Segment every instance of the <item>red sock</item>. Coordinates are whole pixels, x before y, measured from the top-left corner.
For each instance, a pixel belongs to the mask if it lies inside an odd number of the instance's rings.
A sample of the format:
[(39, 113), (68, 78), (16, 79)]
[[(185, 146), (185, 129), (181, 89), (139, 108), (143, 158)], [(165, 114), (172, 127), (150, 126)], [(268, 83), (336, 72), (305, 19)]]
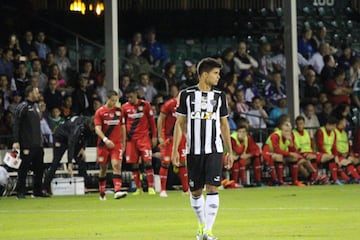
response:
[(106, 184), (106, 178), (104, 177), (99, 177), (98, 186), (99, 184), (99, 190), (100, 194), (105, 194)]
[(347, 169), (348, 173), (350, 173), (357, 181), (360, 177), (354, 166), (351, 164), (347, 166)]
[(182, 188), (183, 192), (187, 192), (188, 190), (188, 177), (187, 168), (185, 166), (181, 166), (180, 168), (179, 166), (179, 170), (178, 174), (180, 178), (182, 184)]
[(255, 180), (257, 182), (261, 182), (261, 164), (260, 159), (261, 158), (257, 157), (253, 160), (253, 166), (254, 170)]
[(140, 189), (141, 187), (140, 178), (140, 174), (138, 170), (134, 171), (133, 170), (132, 174), (134, 178), (134, 182), (137, 188)]
[(114, 191), (117, 192), (121, 190), (122, 182), (121, 175), (115, 174), (113, 174), (113, 179)]
[(244, 159), (240, 159), (239, 162), (239, 169), (241, 183), (244, 184), (242, 185), (246, 184), (246, 160)]
[(149, 187), (152, 188), (153, 188), (154, 184), (154, 172), (152, 166), (148, 167), (145, 170), (147, 180), (148, 184)]
[(312, 174), (310, 179), (311, 181), (315, 181), (318, 176), (318, 167), (316, 162), (311, 162), (312, 167), (314, 168), (314, 172)]
[(347, 181), (351, 180), (350, 179), (350, 177), (341, 169), (343, 168), (338, 168), (338, 173), (342, 179), (342, 180)]
[(338, 180), (337, 171), (338, 168), (336, 163), (335, 162), (331, 162), (327, 165), (329, 165), (329, 170), (331, 174), (333, 181), (337, 181)]
[(166, 186), (168, 173), (168, 168), (162, 167), (161, 165), (159, 173), (161, 185), (161, 191), (165, 191), (166, 190)]
[(235, 182), (236, 183), (240, 182), (239, 181), (239, 168), (240, 166), (239, 161), (235, 161), (237, 162), (234, 162), (232, 169), (232, 178)]
[(298, 165), (297, 163), (293, 163), (292, 165), (291, 163), (291, 170), (290, 168), (292, 177), (293, 184), (297, 182), (298, 180)]
[(276, 172), (278, 177), (278, 181), (281, 183), (285, 182), (283, 180), (283, 163), (277, 163), (275, 164)]

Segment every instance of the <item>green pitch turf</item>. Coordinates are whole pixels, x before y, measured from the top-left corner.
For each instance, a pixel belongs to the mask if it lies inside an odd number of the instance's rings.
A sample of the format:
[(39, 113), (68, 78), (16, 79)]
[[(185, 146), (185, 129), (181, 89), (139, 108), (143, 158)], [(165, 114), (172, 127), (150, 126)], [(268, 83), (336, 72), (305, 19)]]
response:
[[(99, 201), (97, 193), (81, 196), (59, 196), (48, 199), (30, 199), (18, 200), (14, 197), (0, 198), (0, 239), (12, 240), (21, 239), (97, 239), (136, 240), (195, 239), (197, 224), (195, 216), (190, 207), (188, 197), (177, 191), (168, 191), (169, 197), (165, 199), (145, 194), (138, 196), (129, 195), (126, 199), (114, 200), (111, 195), (107, 195), (108, 201)], [(347, 240), (360, 239), (360, 185), (349, 185), (345, 186), (281, 187), (252, 188), (237, 190), (220, 190), (220, 209), (213, 232), (222, 240), (255, 239), (273, 240), (284, 239), (326, 239)]]

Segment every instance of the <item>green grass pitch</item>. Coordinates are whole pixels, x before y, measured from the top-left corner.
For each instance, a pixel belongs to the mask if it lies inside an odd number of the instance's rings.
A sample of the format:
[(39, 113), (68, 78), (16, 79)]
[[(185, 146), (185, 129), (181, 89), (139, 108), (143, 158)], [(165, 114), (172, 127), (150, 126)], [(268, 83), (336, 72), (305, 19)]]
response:
[[(12, 240), (23, 239), (97, 239), (136, 240), (195, 239), (197, 224), (195, 216), (190, 207), (188, 197), (177, 191), (168, 191), (169, 197), (165, 199), (145, 194), (138, 196), (129, 195), (126, 199), (114, 200), (112, 195), (107, 195), (107, 201), (99, 201), (97, 193), (80, 196), (56, 196), (49, 199), (30, 199), (18, 200), (14, 197), (0, 198), (0, 239)], [(346, 186), (279, 187), (254, 188), (235, 190), (220, 190), (220, 209), (213, 231), (221, 240), (244, 239), (264, 240), (283, 239), (327, 239), (346, 240), (360, 239), (360, 185), (348, 185)]]

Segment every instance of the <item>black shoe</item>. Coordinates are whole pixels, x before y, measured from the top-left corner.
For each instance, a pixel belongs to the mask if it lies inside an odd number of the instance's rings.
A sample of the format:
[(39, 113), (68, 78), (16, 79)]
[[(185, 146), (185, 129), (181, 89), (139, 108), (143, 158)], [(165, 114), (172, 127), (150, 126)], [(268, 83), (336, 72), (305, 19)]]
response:
[(31, 196), (34, 198), (42, 197), (43, 198), (47, 198), (52, 196), (46, 191), (43, 191), (39, 193), (35, 193)]
[(25, 199), (26, 198), (24, 193), (17, 193), (17, 197), (16, 195), (17, 199)]

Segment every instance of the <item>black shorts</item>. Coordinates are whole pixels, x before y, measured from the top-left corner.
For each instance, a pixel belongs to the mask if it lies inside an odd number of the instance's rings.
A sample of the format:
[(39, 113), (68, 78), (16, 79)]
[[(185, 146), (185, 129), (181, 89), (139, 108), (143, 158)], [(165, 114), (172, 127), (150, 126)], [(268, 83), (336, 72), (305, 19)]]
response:
[(221, 186), (222, 164), (222, 159), (223, 153), (210, 153), (212, 154), (196, 155), (187, 155), (187, 163), (189, 186), (191, 191), (195, 191), (203, 188), (205, 184), (216, 186)]

